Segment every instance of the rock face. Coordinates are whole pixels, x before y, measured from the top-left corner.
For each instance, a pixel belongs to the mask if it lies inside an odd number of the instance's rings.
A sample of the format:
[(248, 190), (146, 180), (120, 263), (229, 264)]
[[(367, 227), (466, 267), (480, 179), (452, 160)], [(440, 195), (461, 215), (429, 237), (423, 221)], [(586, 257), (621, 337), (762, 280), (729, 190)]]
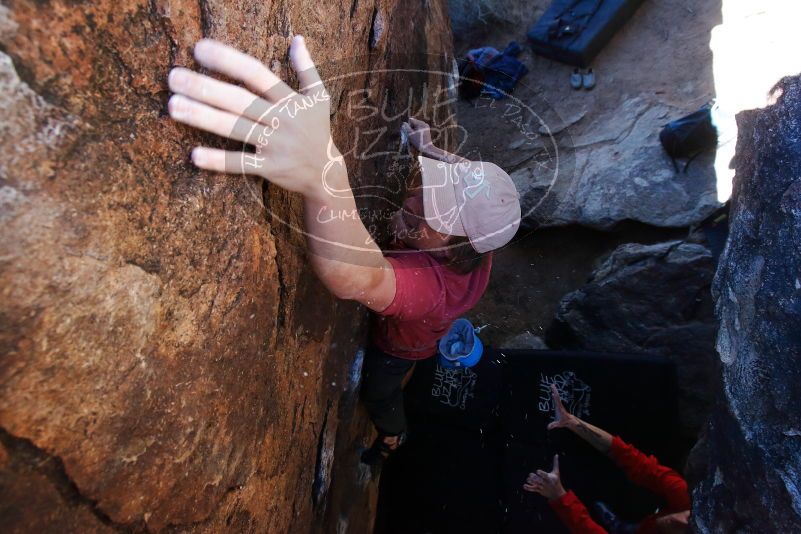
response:
[[(194, 67), (190, 50), (197, 39), (209, 36), (245, 50), (288, 77), (287, 47), (293, 33), (303, 33), (324, 77), (396, 67), (395, 53), (433, 53), (413, 67), (449, 71), (452, 43), (443, 1), (319, 4), (296, 1), (257, 3), (241, 1), (126, 0), (85, 3), (19, 1), (0, 5), (0, 288), (0, 522), (5, 532), (103, 532), (117, 529), (216, 532), (368, 531), (376, 489), (357, 474), (355, 447), (368, 439), (366, 419), (354, 400), (359, 373), (356, 346), (363, 341), (365, 314), (354, 305), (335, 301), (309, 271), (303, 238), (280, 221), (300, 222), (301, 199), (248, 178), (203, 173), (188, 163), (188, 151), (197, 144), (220, 145), (220, 141), (173, 122), (165, 115), (167, 71), (174, 66)], [(366, 186), (382, 179), (380, 158), (361, 159), (353, 149), (353, 130), (379, 126), (380, 117), (357, 121), (346, 106), (353, 91), (373, 90), (372, 106), (384, 105), (390, 133), (397, 131), (405, 109), (404, 94), (426, 77), (385, 73), (340, 78), (330, 84), (335, 141), (345, 154), (354, 184)], [(378, 140), (377, 147), (392, 146), (397, 137)], [(420, 111), (432, 108), (415, 94)]]
[(548, 5), (538, 0), (449, 0), (448, 5), (452, 28), (455, 36), (461, 38), (483, 34), (493, 27), (501, 26), (505, 29), (521, 24), (526, 25), (537, 19)]
[(676, 361), (678, 378), (680, 423), (683, 436), (692, 441), (706, 420), (713, 397), (711, 382), (713, 376), (715, 323), (710, 290), (714, 269), (714, 261), (710, 252), (704, 245), (679, 241), (673, 241), (652, 245), (626, 244), (621, 246), (597, 269), (584, 287), (564, 297), (546, 339), (549, 346), (601, 351), (665, 355)]
[(542, 338), (534, 335), (529, 332), (524, 332), (508, 339), (500, 344), (500, 348), (515, 349), (547, 350), (548, 348)]
[(720, 327), (717, 344), (722, 370), (722, 389), (718, 405), (708, 426), (705, 439), (706, 472), (693, 492), (693, 518), (698, 532), (798, 532), (801, 528), (801, 320), (801, 142), (801, 75), (781, 81), (777, 101), (765, 109), (741, 112), (737, 117), (738, 130), (729, 240), (720, 261), (713, 287)]

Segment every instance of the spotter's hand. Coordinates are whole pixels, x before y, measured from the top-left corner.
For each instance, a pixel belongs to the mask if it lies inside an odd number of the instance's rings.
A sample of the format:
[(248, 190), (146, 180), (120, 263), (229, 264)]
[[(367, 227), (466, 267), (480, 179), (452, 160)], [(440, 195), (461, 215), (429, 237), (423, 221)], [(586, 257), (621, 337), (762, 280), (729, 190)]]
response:
[(558, 499), (567, 493), (561, 483), (558, 455), (554, 455), (552, 471), (549, 473), (539, 470), (535, 473), (529, 473), (523, 487), (526, 491), (538, 493), (550, 500)]
[(325, 177), (333, 168), (344, 167), (344, 162), (331, 137), (330, 118), (330, 100), (302, 37), (295, 35), (290, 46), (290, 63), (298, 78), (300, 87), (297, 93), (257, 59), (216, 41), (205, 39), (198, 42), (194, 49), (195, 59), (200, 65), (244, 84), (245, 88), (215, 79), (184, 68), (175, 68), (168, 74), (169, 89), (175, 93), (168, 102), (169, 113), (174, 120), (225, 137), (253, 145), (256, 151), (227, 151), (206, 147), (195, 147), (192, 152), (192, 162), (200, 168), (220, 172), (258, 175), (283, 188), (316, 198), (323, 197)]
[(563, 405), (559, 392), (555, 384), (551, 383), (550, 387), (555, 413), (555, 419), (547, 425), (547, 429), (549, 430), (557, 428), (570, 428), (571, 425), (575, 423), (576, 417), (569, 412)]

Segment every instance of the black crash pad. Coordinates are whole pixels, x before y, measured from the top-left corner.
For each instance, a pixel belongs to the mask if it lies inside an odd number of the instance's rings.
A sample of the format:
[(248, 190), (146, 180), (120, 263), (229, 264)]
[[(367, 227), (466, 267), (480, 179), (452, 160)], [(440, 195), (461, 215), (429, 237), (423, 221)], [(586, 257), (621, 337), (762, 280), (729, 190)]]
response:
[(563, 482), (589, 504), (600, 499), (613, 506), (621, 515), (635, 519), (643, 517), (656, 503), (649, 495), (629, 484), (612, 463), (566, 430), (546, 431), (546, 425), (553, 418), (546, 385), (555, 381), (574, 412), (669, 463), (674, 453), (671, 437), (675, 429), (676, 406), (675, 369), (669, 360), (656, 357), (565, 351), (499, 350), (488, 348), (478, 365), (470, 370), (447, 372), (432, 359), (419, 362), (405, 393), (410, 429), (409, 441), (383, 466), (375, 533), (501, 533), (565, 532), (543, 498), (523, 491), (521, 486), (528, 472), (541, 468), (549, 470), (554, 452), (561, 455)]
[(536, 53), (550, 59), (585, 68), (637, 9), (643, 0), (555, 0), (537, 22), (526, 32), (529, 42)]
[(500, 406), (504, 442), (505, 532), (532, 532), (531, 525), (536, 523), (540, 532), (563, 532), (562, 527), (542, 497), (523, 491), (521, 485), (527, 474), (537, 469), (550, 470), (554, 453), (559, 453), (563, 485), (574, 491), (588, 506), (595, 500), (604, 501), (620, 515), (634, 521), (646, 516), (659, 503), (653, 496), (629, 483), (613, 463), (571, 432), (561, 429), (547, 432), (546, 427), (553, 418), (553, 409), (548, 390), (550, 382), (555, 382), (568, 409), (585, 420), (614, 434), (668, 464), (679, 456), (674, 440), (677, 412), (675, 367), (668, 359), (648, 356), (570, 351), (538, 351), (504, 350), (506, 365), (504, 394)]
[(381, 474), (379, 503), (375, 534), (450, 533), (499, 533), (503, 522), (503, 455), (498, 407), (504, 386), (502, 366), (486, 353), (474, 368), (446, 369), (437, 365), (435, 358), (417, 362), (413, 376), (405, 390), (405, 397), (409, 431), (409, 441), (385, 463)]

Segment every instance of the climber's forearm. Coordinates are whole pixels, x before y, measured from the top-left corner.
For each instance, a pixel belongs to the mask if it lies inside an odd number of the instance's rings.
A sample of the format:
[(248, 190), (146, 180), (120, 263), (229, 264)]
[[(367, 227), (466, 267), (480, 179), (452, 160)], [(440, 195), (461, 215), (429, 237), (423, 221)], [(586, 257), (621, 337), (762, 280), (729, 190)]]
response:
[(612, 444), (613, 436), (602, 429), (588, 423), (577, 417), (573, 416), (567, 426), (574, 433), (586, 441), (596, 449), (605, 454), (609, 452)]
[(373, 241), (359, 216), (355, 200), (351, 191), (345, 166), (332, 169), (325, 179), (327, 189), (314, 196), (308, 195), (304, 197), (304, 219), (310, 262), (317, 275), (326, 287), (337, 297), (345, 299), (355, 299), (375, 285), (383, 270), (391, 267), (384, 258), (380, 249)]
[(432, 144), (427, 147), (423, 155), (430, 158), (449, 163), (457, 163), (463, 161), (468, 161), (468, 160), (457, 155), (446, 151), (437, 147)]

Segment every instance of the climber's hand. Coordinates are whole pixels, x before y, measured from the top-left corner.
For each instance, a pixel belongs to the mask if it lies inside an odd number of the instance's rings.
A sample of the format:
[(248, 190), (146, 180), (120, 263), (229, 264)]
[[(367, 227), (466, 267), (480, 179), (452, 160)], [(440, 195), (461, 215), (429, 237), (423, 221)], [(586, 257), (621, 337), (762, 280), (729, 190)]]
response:
[(324, 181), (329, 172), (344, 170), (344, 162), (331, 137), (330, 126), (330, 97), (324, 87), (302, 37), (295, 35), (290, 46), (290, 62), (298, 77), (300, 88), (298, 94), (257, 59), (216, 41), (205, 39), (198, 42), (194, 49), (195, 58), (200, 65), (244, 84), (250, 90), (182, 68), (174, 68), (169, 75), (169, 87), (175, 94), (169, 100), (168, 107), (171, 117), (180, 122), (229, 138), (253, 145), (256, 152), (223, 150), (197, 146), (192, 152), (192, 161), (199, 167), (217, 172), (246, 173), (261, 176), (283, 188), (317, 198), (324, 194)]
[(554, 456), (552, 471), (549, 473), (539, 470), (535, 473), (529, 473), (523, 487), (526, 491), (538, 493), (550, 500), (556, 499), (566, 494), (565, 490), (561, 483), (560, 476), (558, 455)]
[(576, 419), (574, 415), (570, 414), (564, 406), (562, 402), (556, 385), (552, 383), (550, 387), (552, 397), (555, 411), (555, 420), (547, 425), (547, 429), (564, 428), (569, 428), (574, 423)]
[(417, 148), (422, 154), (430, 154), (435, 147), (433, 142), (430, 128), (428, 124), (424, 122), (410, 117), (408, 122), (403, 122), (401, 128), (408, 137), (411, 144)]

